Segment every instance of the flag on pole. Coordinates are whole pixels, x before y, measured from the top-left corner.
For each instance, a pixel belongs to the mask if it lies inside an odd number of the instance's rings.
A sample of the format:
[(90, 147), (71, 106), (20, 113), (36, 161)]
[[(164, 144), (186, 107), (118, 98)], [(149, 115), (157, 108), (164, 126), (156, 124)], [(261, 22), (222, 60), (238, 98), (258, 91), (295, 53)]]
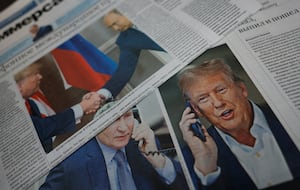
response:
[(73, 85), (71, 86), (91, 91), (96, 91), (102, 87), (111, 77), (117, 68), (117, 64), (110, 58), (102, 52), (92, 44), (80, 35), (77, 35), (72, 38), (61, 45), (52, 51), (52, 54), (58, 65), (68, 84)]

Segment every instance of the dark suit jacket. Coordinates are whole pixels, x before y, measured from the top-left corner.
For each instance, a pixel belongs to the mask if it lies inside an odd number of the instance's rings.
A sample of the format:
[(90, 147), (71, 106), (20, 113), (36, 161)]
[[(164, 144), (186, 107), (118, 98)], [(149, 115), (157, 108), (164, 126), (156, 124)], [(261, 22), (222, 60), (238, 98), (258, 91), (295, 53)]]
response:
[(36, 104), (32, 100), (28, 99), (31, 109), (32, 113), (31, 114), (31, 118), (40, 140), (44, 149), (46, 153), (50, 152), (53, 148), (52, 141), (52, 137), (62, 134), (75, 131), (75, 126), (76, 128), (74, 113), (72, 109), (68, 109), (64, 111), (48, 117), (42, 118), (39, 110)]
[[(254, 183), (249, 176), (230, 149), (216, 130), (213, 126), (208, 128), (208, 133), (212, 136), (216, 143), (218, 148), (218, 158), (217, 163), (221, 168), (221, 174), (215, 183), (210, 186), (205, 187), (201, 187), (201, 182), (197, 177), (193, 169), (194, 159), (189, 149), (184, 149), (184, 155), (195, 186), (199, 189), (236, 190), (252, 190), (257, 189)], [(300, 154), (297, 148), (288, 135), (278, 120), (269, 107), (262, 107), (262, 112), (263, 111), (272, 132), (284, 156), (287, 163), (292, 174), (295, 179), (292, 185), (293, 186), (296, 185), (300, 186), (299, 180), (300, 176)], [(285, 189), (291, 186), (289, 183), (287, 183)], [(277, 189), (275, 185), (274, 189)]]
[(104, 87), (110, 91), (115, 98), (119, 93), (130, 79), (134, 72), (137, 65), (138, 60), (141, 50), (145, 49), (150, 50), (164, 51), (162, 48), (146, 35), (140, 31), (132, 28), (129, 28), (128, 30), (121, 32), (117, 39), (116, 44), (119, 46), (120, 50), (119, 63), (118, 68), (110, 80), (106, 83)]
[(41, 26), (39, 29), (39, 30), (33, 39), (34, 42), (45, 36), (49, 33), (53, 31), (53, 29), (51, 25), (47, 25), (45, 26)]
[[(69, 190), (110, 190), (110, 185), (105, 162), (102, 151), (95, 138), (93, 138), (60, 164), (56, 167), (52, 169), (47, 177), (46, 182), (41, 186), (40, 190), (64, 190), (62, 189)], [(157, 190), (178, 189), (182, 190), (186, 188), (184, 183), (183, 185), (184, 179), (179, 172), (174, 182), (170, 185), (166, 185), (152, 166), (139, 151), (136, 144), (135, 145), (131, 140), (126, 147), (126, 152), (128, 160), (137, 189), (146, 190)]]

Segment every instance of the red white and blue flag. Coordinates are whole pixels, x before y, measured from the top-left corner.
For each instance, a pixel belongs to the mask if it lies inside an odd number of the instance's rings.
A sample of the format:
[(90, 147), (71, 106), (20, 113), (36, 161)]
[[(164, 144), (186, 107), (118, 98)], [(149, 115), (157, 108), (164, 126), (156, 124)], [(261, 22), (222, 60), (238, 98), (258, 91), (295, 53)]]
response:
[(75, 87), (83, 89), (90, 91), (96, 91), (100, 89), (111, 77), (117, 68), (119, 66), (114, 61), (102, 52), (92, 44), (80, 35), (77, 35), (72, 38), (61, 45), (52, 51), (52, 54), (62, 73), (67, 83)]

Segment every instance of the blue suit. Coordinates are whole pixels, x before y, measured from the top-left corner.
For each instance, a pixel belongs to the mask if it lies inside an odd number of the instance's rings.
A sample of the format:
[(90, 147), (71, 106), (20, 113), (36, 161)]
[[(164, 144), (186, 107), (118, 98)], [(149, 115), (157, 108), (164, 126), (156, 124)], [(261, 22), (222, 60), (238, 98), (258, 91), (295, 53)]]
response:
[[(110, 190), (110, 185), (106, 165), (102, 151), (95, 138), (93, 138), (65, 160), (59, 165), (51, 170), (44, 184), (40, 188), (40, 190), (64, 190), (62, 189), (69, 190)], [(174, 182), (170, 185), (166, 185), (156, 171), (140, 152), (137, 147), (131, 140), (126, 147), (126, 151), (128, 162), (130, 166), (135, 184), (136, 184), (137, 190), (157, 190), (178, 189), (182, 190), (187, 189), (184, 178), (180, 173), (178, 173)]]
[(50, 152), (53, 149), (52, 138), (53, 137), (57, 135), (75, 131), (76, 126), (75, 121), (74, 113), (72, 109), (68, 109), (64, 111), (48, 117), (42, 118), (39, 110), (36, 104), (32, 100), (28, 99), (31, 109), (31, 118), (38, 135), (39, 138), (46, 153)]
[[(184, 155), (196, 189), (206, 189), (229, 190), (252, 190), (257, 189), (254, 183), (249, 176), (230, 149), (216, 130), (213, 126), (208, 128), (208, 132), (216, 142), (218, 149), (218, 157), (217, 164), (221, 169), (221, 174), (215, 183), (209, 186), (201, 187), (201, 183), (195, 173), (193, 169), (194, 159), (189, 149), (184, 149)], [(285, 184), (282, 188), (287, 189), (296, 185), (300, 186), (300, 180), (299, 182), (300, 174), (300, 154), (297, 148), (288, 135), (278, 120), (269, 107), (261, 107), (262, 110), (266, 118), (272, 132), (284, 156), (290, 170), (295, 180), (293, 182)], [(281, 187), (275, 186), (269, 189), (281, 189)]]
[(119, 64), (117, 69), (110, 80), (102, 87), (108, 89), (112, 93), (113, 97), (117, 96), (119, 93), (130, 79), (134, 72), (137, 65), (138, 60), (140, 53), (142, 49), (164, 51), (162, 48), (146, 35), (138, 30), (130, 28), (128, 30), (121, 32), (116, 41), (116, 43), (120, 49)]
[(53, 31), (53, 29), (51, 25), (47, 25), (45, 26), (41, 26), (33, 39), (34, 42), (45, 36), (49, 33)]

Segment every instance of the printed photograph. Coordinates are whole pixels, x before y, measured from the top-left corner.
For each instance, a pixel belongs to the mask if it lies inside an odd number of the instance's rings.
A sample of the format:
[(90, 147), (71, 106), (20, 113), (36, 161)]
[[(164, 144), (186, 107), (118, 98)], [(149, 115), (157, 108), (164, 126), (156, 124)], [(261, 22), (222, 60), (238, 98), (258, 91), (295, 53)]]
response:
[[(125, 189), (174, 190), (185, 190), (189, 189), (179, 161), (177, 152), (169, 130), (164, 119), (156, 94), (152, 93), (135, 106), (123, 114), (106, 128), (55, 167), (45, 176), (36, 183), (31, 189), (38, 189), (42, 190), (55, 189), (65, 189), (80, 190), (84, 187), (85, 190), (101, 189), (105, 190), (126, 188)], [(94, 115), (94, 120), (116, 103), (123, 100), (113, 100), (105, 103)]]
[(299, 161), (300, 155), (298, 149), (277, 118), (247, 75), (228, 47), (224, 44), (208, 50), (183, 69), (175, 76), (162, 85), (159, 89), (170, 120), (179, 141), (184, 158), (196, 189), (269, 189), (295, 188), (299, 186)]
[[(20, 92), (25, 102), (45, 151), (47, 153), (91, 121), (96, 111), (103, 106), (106, 102), (116, 99), (120, 99), (134, 89), (146, 79), (159, 69), (172, 58), (150, 38), (145, 34), (137, 29), (132, 22), (116, 10), (111, 10), (105, 16), (85, 29), (80, 33), (72, 37), (47, 54), (25, 68), (15, 73), (14, 77)], [(41, 26), (36, 28), (39, 32), (43, 27), (45, 31), (52, 26)], [(36, 32), (35, 39), (38, 40), (44, 33)]]
[[(0, 65), (9, 61), (17, 55), (21, 53), (28, 48), (33, 46), (38, 40), (40, 40), (49, 34), (67, 24), (82, 14), (90, 8), (99, 2), (99, 0), (93, 0), (87, 1), (81, 0), (71, 1), (58, 0), (60, 1), (54, 0), (19, 0), (15, 1), (5, 1), (1, 2), (1, 9), (5, 9), (0, 12), (0, 32), (2, 44), (0, 48), (0, 52), (1, 56)], [(54, 10), (58, 14), (51, 14)]]

